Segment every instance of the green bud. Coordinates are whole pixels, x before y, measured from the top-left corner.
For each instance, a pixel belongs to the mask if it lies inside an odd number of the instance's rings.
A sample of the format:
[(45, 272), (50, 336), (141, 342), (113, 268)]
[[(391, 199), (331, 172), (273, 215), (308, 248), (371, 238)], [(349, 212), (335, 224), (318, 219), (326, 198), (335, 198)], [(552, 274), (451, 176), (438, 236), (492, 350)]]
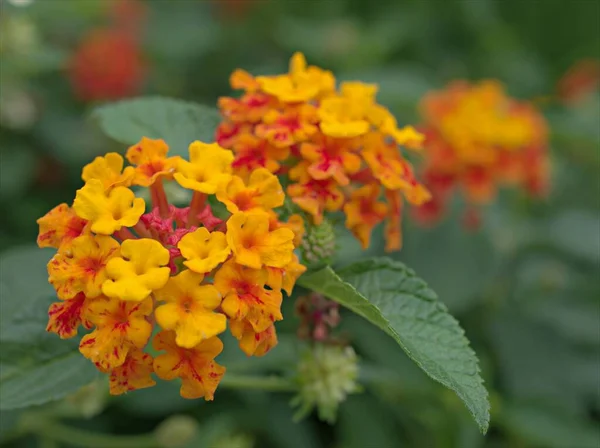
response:
[(177, 448), (187, 446), (198, 434), (199, 425), (195, 419), (186, 415), (175, 415), (168, 418), (159, 425), (155, 431), (155, 436), (159, 445), (164, 448)]
[(303, 418), (316, 408), (320, 419), (331, 424), (335, 422), (338, 407), (346, 398), (348, 394), (357, 392), (361, 389), (357, 383), (358, 371), (358, 359), (352, 347), (346, 347), (317, 344), (303, 355), (298, 366), (298, 372), (299, 394), (293, 399), (292, 404), (299, 407), (295, 416), (296, 420)]
[(72, 409), (84, 418), (91, 418), (101, 413), (104, 409), (108, 400), (107, 386), (105, 380), (97, 380), (83, 387), (73, 394), (67, 396), (62, 404), (63, 409)]
[(336, 249), (336, 238), (334, 228), (330, 221), (325, 219), (321, 224), (307, 226), (305, 235), (302, 241), (301, 248), (303, 260), (308, 267), (317, 267), (324, 264), (330, 264), (335, 253)]

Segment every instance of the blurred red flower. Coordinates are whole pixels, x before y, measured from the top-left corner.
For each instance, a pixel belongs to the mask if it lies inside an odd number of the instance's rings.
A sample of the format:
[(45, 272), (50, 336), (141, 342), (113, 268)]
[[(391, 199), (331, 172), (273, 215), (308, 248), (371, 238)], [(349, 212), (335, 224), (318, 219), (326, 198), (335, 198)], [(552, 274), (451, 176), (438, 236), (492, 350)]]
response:
[(558, 95), (562, 102), (569, 104), (573, 104), (578, 102), (588, 96), (600, 86), (600, 61), (595, 59), (585, 59), (579, 61), (572, 66), (562, 78), (558, 81)]
[(75, 93), (83, 101), (112, 100), (130, 96), (138, 92), (144, 79), (145, 67), (141, 51), (137, 42), (128, 32), (116, 29), (96, 29), (88, 33), (84, 38), (70, 60), (68, 68), (68, 74)]

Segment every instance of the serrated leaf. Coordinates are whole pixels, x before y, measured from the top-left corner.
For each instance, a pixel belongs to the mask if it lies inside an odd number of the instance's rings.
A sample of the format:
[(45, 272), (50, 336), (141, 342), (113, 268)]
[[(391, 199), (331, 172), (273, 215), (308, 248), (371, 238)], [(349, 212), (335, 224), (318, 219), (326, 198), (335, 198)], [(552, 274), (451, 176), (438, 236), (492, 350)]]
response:
[(191, 142), (198, 140), (207, 143), (213, 142), (216, 128), (221, 119), (217, 110), (206, 106), (176, 99), (161, 97), (143, 97), (104, 105), (95, 109), (92, 116), (97, 119), (102, 130), (110, 137), (124, 144), (131, 145), (136, 143), (143, 137), (164, 139), (170, 147), (170, 155), (187, 155), (188, 147)]
[(450, 315), (435, 293), (405, 265), (387, 258), (375, 258), (356, 263), (342, 270), (338, 275), (329, 267), (302, 276), (298, 281), (302, 286), (323, 294), (345, 306), (377, 326), (393, 337), (411, 359), (432, 378), (454, 391), (464, 402), (483, 432), (487, 431), (489, 420), (489, 405), (487, 393), (479, 373), (478, 361), (457, 321)]
[(53, 289), (47, 282), (46, 265), (52, 251), (43, 250), (30, 246), (23, 246), (4, 253), (0, 257), (0, 305), (1, 309), (0, 348), (0, 410), (8, 410), (38, 405), (62, 398), (97, 378), (98, 373), (92, 364), (79, 354), (77, 341), (71, 340), (61, 340), (55, 335), (45, 332), (48, 306), (55, 298)]

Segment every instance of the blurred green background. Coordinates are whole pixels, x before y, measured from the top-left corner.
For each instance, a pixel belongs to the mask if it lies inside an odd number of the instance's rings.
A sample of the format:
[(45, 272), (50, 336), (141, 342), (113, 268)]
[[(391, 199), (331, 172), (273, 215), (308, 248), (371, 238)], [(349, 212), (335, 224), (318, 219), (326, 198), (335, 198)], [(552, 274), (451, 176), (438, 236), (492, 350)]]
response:
[[(597, 448), (600, 444), (600, 208), (600, 101), (597, 88), (567, 105), (557, 97), (557, 82), (577, 60), (600, 57), (600, 2), (593, 0), (541, 0), (401, 1), (337, 0), (323, 1), (183, 0), (130, 2), (120, 9), (110, 0), (2, 0), (0, 12), (0, 247), (3, 251), (34, 242), (37, 232), (36, 219), (61, 202), (70, 202), (80, 185), (80, 168), (98, 154), (126, 149), (102, 135), (88, 112), (103, 99), (147, 94), (171, 96), (215, 106), (218, 96), (230, 94), (227, 77), (238, 66), (256, 74), (283, 72), (293, 51), (303, 51), (310, 63), (333, 70), (338, 80), (357, 79), (380, 84), (379, 100), (394, 112), (400, 123), (418, 123), (418, 101), (426, 91), (442, 88), (449, 80), (495, 78), (504, 82), (512, 96), (537, 100), (550, 125), (552, 176), (550, 196), (534, 201), (515, 191), (504, 191), (495, 203), (485, 208), (482, 228), (475, 232), (462, 229), (460, 199), (454, 212), (435, 228), (423, 229), (405, 218), (404, 249), (393, 257), (404, 261), (431, 285), (461, 323), (479, 358), (492, 402), (492, 424), (484, 438), (456, 396), (430, 380), (401, 351), (393, 340), (361, 319), (344, 312), (341, 333), (350, 340), (360, 356), (365, 390), (342, 404), (335, 426), (320, 423), (315, 417), (293, 424), (289, 393), (219, 389), (213, 404), (180, 399), (176, 385), (166, 384), (108, 400), (103, 382), (66, 401), (65, 421), (76, 429), (118, 435), (173, 431), (178, 435), (197, 425), (197, 433), (182, 446), (236, 448), (265, 447), (295, 448), (490, 447)], [(279, 331), (281, 344), (264, 358), (248, 360), (236, 352), (226, 353), (218, 360), (235, 371), (274, 373), (293, 369), (300, 350), (294, 336), (298, 321), (293, 315), (293, 301), (288, 299)], [(92, 446), (85, 443), (65, 445), (31, 435), (15, 437), (15, 423), (30, 411), (0, 412), (0, 444), (9, 447)], [(133, 57), (121, 45), (99, 46), (77, 59), (78, 47), (97, 29), (119, 30), (133, 46)], [(341, 234), (339, 261), (384, 253), (380, 228), (366, 254), (348, 235)], [(78, 73), (70, 68), (79, 59)]]

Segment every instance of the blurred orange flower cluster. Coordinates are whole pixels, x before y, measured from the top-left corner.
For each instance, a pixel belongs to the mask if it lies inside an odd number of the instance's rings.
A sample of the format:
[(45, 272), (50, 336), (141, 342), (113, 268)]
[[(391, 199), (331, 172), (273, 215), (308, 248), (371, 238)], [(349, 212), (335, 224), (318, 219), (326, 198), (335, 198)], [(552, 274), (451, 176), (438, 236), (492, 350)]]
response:
[[(546, 191), (549, 169), (549, 162), (547, 152), (547, 127), (544, 118), (532, 104), (514, 99), (508, 96), (500, 82), (490, 80), (472, 84), (460, 81), (452, 83), (444, 90), (430, 93), (422, 100), (421, 109), (424, 122), (421, 129), (426, 136), (423, 172), (423, 179), (433, 196), (430, 202), (416, 210), (417, 218), (428, 223), (442, 217), (447, 202), (456, 188), (461, 190), (468, 204), (474, 206), (490, 202), (495, 196), (500, 185), (518, 186), (535, 195), (540, 195)], [(470, 208), (466, 216), (473, 218), (474, 209)]]
[(400, 150), (400, 145), (416, 151), (421, 147), (423, 136), (410, 126), (399, 128), (396, 120), (386, 108), (376, 102), (377, 85), (358, 82), (342, 82), (337, 89), (333, 73), (315, 66), (308, 66), (303, 55), (297, 52), (291, 59), (289, 73), (272, 76), (253, 76), (242, 70), (235, 70), (230, 79), (232, 88), (245, 91), (240, 98), (223, 97), (218, 100), (224, 120), (217, 130), (217, 141), (221, 146), (232, 149), (235, 154), (234, 171), (245, 178), (249, 171), (260, 167), (280, 175), (287, 175), (290, 181), (286, 191), (292, 201), (311, 216), (314, 223), (319, 225), (326, 212), (344, 211), (346, 218), (346, 225), (359, 240), (364, 248), (369, 246), (371, 231), (379, 223), (386, 221), (386, 250), (398, 250), (401, 245), (401, 219), (403, 198), (414, 204), (420, 205), (429, 199), (429, 193), (415, 178), (412, 167)]
[[(262, 167), (250, 172), (248, 183), (232, 173), (233, 153), (215, 144), (191, 143), (189, 160), (169, 156), (165, 141), (144, 139), (127, 150), (126, 157), (131, 166), (124, 167), (123, 157), (116, 153), (109, 153), (84, 167), (82, 177), (85, 184), (77, 193), (72, 206), (61, 204), (39, 219), (38, 246), (57, 248), (57, 253), (48, 264), (49, 279), (60, 301), (50, 306), (47, 330), (65, 338), (76, 337), (80, 325), (91, 331), (84, 335), (80, 344), (80, 352), (110, 377), (110, 392), (116, 394), (155, 385), (152, 373), (165, 380), (182, 379), (181, 395), (186, 398), (212, 398), (225, 369), (213, 360), (224, 347), (218, 336), (228, 327), (246, 355), (263, 356), (278, 342), (273, 322), (281, 320), (282, 289), (290, 296), (296, 280), (305, 270), (293, 252), (303, 233), (303, 226), (281, 223), (273, 209), (283, 205), (285, 195), (277, 177)], [(174, 181), (193, 192), (190, 207), (180, 208), (169, 205), (163, 186), (164, 181)], [(144, 199), (135, 196), (131, 186), (149, 187), (153, 209), (147, 213)], [(229, 211), (229, 216), (215, 217), (207, 200), (212, 195)], [(162, 352), (154, 358), (144, 350), (151, 339), (154, 350)], [(154, 333), (156, 323), (162, 329)]]

